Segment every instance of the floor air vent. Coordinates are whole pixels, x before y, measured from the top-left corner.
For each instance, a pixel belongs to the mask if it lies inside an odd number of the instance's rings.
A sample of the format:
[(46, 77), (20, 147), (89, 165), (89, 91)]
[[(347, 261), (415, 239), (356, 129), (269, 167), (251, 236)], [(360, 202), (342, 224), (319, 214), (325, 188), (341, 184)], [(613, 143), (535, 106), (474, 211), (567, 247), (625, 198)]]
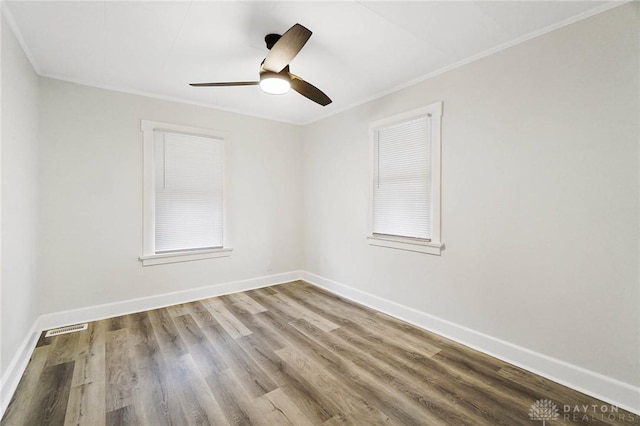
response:
[(86, 323), (82, 324), (74, 325), (48, 330), (44, 337), (51, 337), (63, 334), (71, 333), (80, 331), (87, 330), (89, 324)]

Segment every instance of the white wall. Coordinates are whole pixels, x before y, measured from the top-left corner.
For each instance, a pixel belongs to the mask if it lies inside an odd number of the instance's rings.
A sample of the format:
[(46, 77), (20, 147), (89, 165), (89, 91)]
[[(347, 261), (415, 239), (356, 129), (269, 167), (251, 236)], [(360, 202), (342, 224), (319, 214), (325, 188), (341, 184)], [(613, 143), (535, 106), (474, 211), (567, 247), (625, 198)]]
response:
[[(296, 126), (193, 106), (104, 90), (43, 78), (40, 85), (41, 119), (40, 126), (41, 154), (40, 186), (41, 202), (40, 227), (40, 279), (43, 290), (40, 311), (46, 313), (196, 288), (298, 269), (301, 263), (300, 214), (300, 128)], [(231, 257), (144, 267), (136, 259), (142, 254), (142, 147), (141, 119), (153, 120), (228, 131), (231, 135), (230, 209), (229, 214), (233, 253)], [(274, 271), (266, 271), (270, 262)]]
[[(339, 282), (636, 386), (640, 385), (639, 204), (639, 67), (638, 25), (640, 3), (635, 2), (550, 33), (304, 128), (305, 184), (305, 267), (308, 271)], [(368, 164), (368, 122), (440, 100), (444, 101), (443, 130), (443, 214), (442, 235), (446, 248), (441, 257), (371, 246), (366, 243)]]
[(36, 265), (36, 228), (38, 205), (38, 140), (37, 136), (38, 120), (38, 78), (8, 25), (2, 16), (2, 42), (1, 46), (2, 62), (2, 93), (1, 112), (2, 116), (1, 213), (2, 240), (1, 286), (1, 311), (0, 315), (1, 329), (0, 376), (4, 375), (9, 364), (27, 335), (38, 314), (36, 310), (37, 288)]

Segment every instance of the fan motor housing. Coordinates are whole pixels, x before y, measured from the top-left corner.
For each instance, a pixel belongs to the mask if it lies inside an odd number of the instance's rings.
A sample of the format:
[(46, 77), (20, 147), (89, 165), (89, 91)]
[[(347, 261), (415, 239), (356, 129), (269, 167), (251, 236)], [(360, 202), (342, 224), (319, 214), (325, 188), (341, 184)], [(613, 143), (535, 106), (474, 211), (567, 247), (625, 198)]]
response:
[(269, 34), (265, 36), (265, 40), (267, 48), (268, 48), (270, 51), (273, 46), (281, 37), (281, 35), (277, 34)]

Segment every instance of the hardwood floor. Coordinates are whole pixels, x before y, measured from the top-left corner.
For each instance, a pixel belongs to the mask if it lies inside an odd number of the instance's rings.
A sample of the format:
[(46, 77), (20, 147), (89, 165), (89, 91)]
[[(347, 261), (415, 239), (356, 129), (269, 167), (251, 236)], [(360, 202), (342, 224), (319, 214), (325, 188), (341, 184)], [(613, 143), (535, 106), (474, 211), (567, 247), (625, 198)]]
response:
[[(503, 362), (370, 309), (348, 302), (301, 281), (94, 322), (86, 331), (49, 338), (41, 338), (1, 424), (6, 425), (259, 425), (417, 424), (430, 425), (541, 425), (543, 418), (529, 418), (531, 405), (542, 399), (553, 401), (560, 413), (556, 420), (546, 417), (548, 425), (575, 424), (640, 424), (640, 417), (624, 411), (611, 412), (609, 405)], [(598, 405), (596, 410), (573, 412), (575, 406)], [(564, 405), (572, 407), (572, 413), (565, 414)]]

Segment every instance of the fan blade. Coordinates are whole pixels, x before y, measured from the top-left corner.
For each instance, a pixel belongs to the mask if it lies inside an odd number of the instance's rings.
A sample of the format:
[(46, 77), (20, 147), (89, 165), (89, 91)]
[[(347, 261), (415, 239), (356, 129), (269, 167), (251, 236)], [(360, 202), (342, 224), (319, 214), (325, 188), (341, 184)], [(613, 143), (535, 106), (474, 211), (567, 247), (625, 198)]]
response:
[(259, 85), (259, 81), (253, 81), (249, 82), (231, 82), (209, 83), (193, 83), (189, 84), (190, 86), (197, 87), (217, 87), (240, 86), (248, 86)]
[(332, 101), (326, 94), (316, 87), (299, 77), (292, 74), (289, 74), (291, 78), (291, 87), (296, 91), (307, 98), (323, 106), (329, 105)]
[(299, 52), (311, 36), (312, 32), (300, 24), (295, 24), (274, 44), (264, 61), (263, 67), (265, 70), (278, 73), (284, 69)]

